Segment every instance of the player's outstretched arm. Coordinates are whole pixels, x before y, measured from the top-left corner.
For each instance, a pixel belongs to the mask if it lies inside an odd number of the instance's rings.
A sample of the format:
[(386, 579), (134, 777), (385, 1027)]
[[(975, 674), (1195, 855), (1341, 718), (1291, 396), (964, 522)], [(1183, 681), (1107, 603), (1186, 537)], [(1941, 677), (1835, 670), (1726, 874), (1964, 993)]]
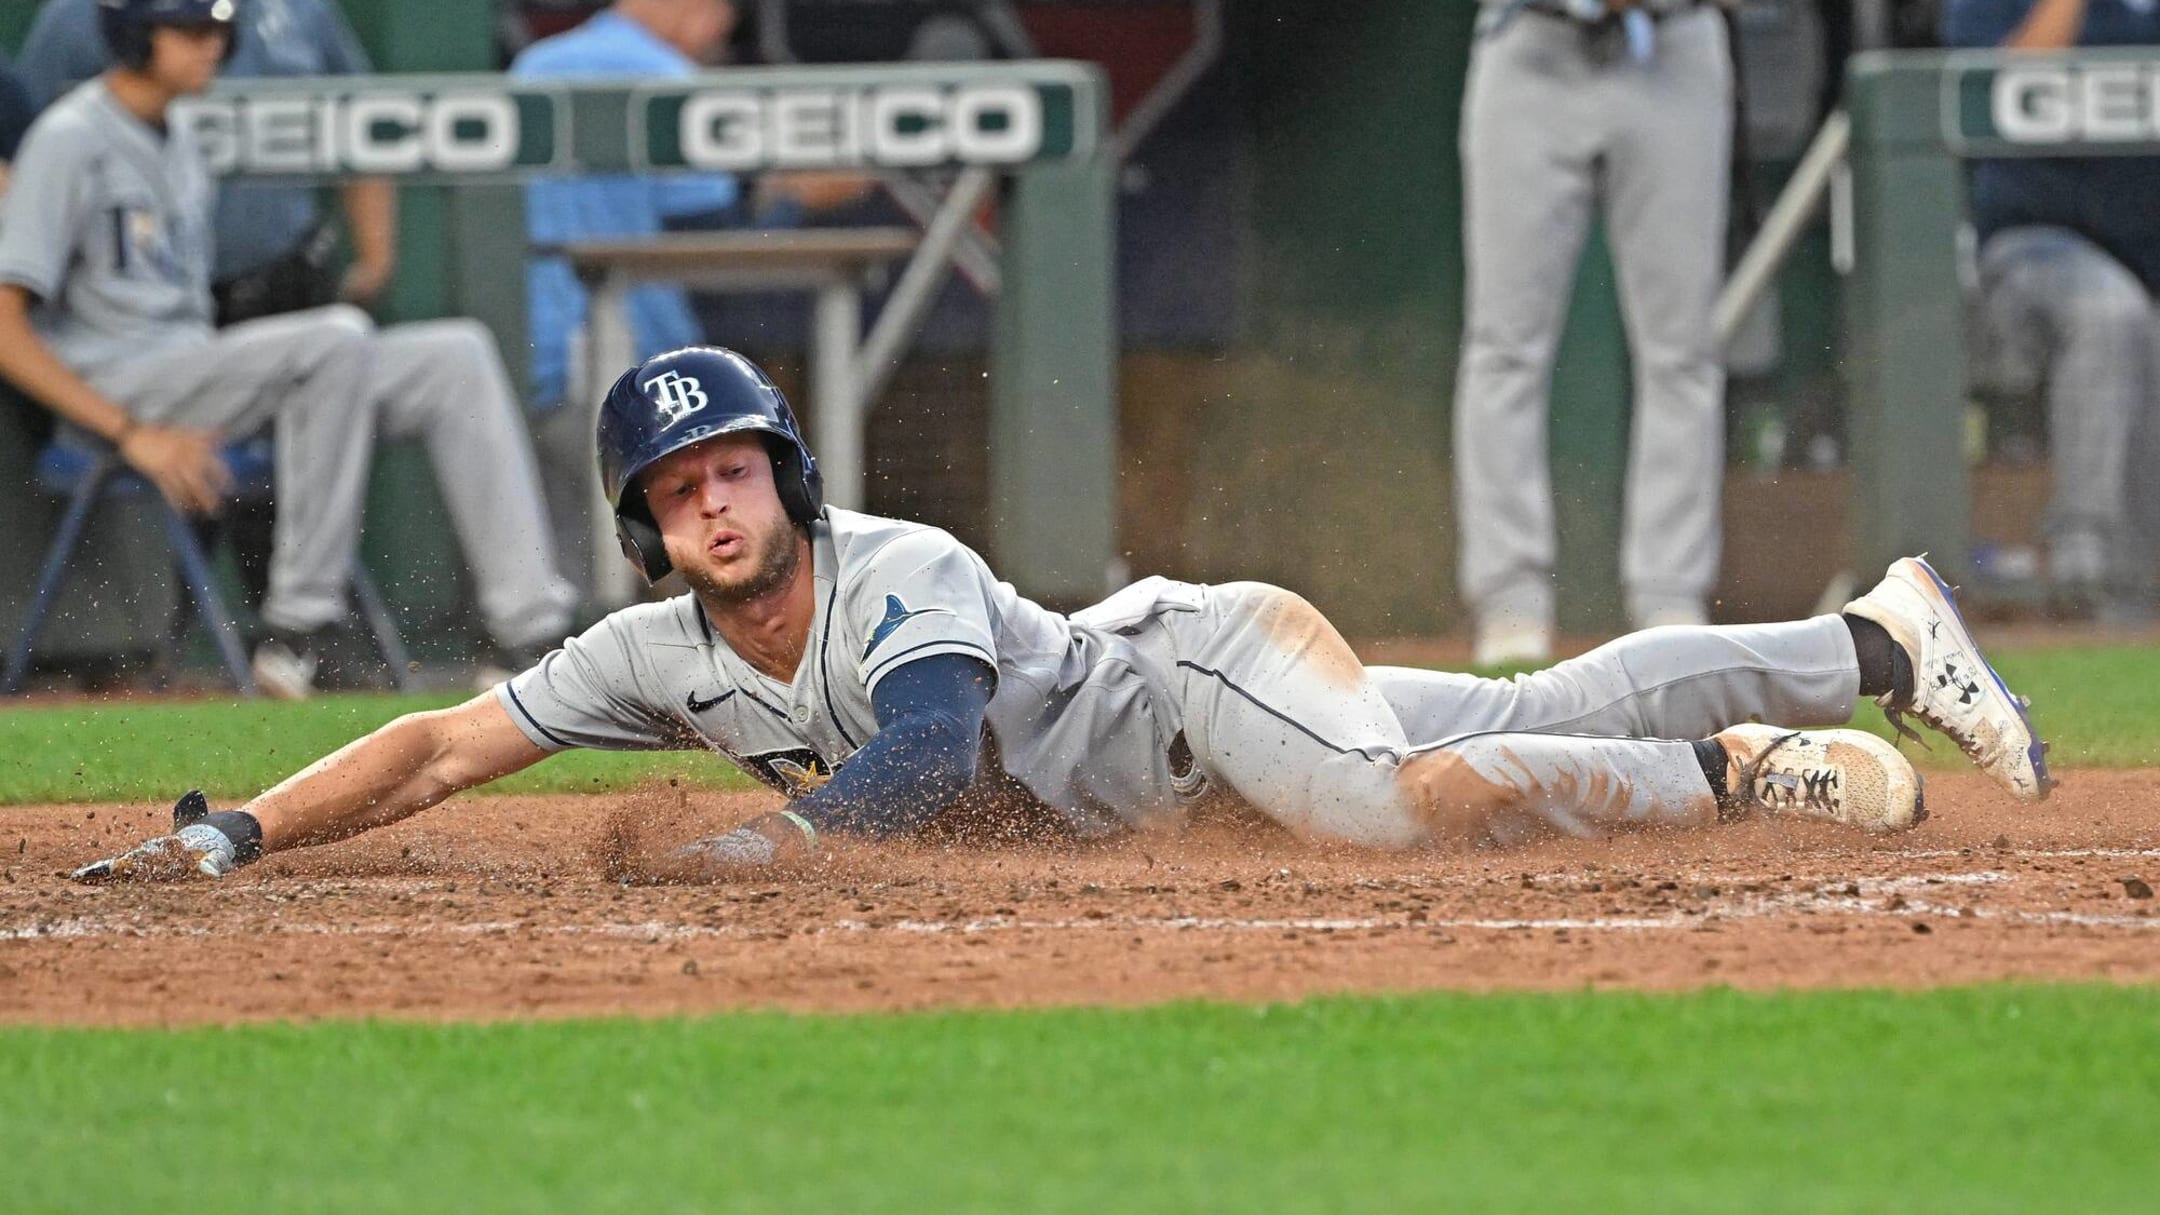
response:
[(814, 852), (821, 832), (885, 838), (913, 830), (955, 800), (975, 778), (988, 703), (996, 688), (996, 670), (971, 655), (948, 653), (917, 659), (886, 674), (871, 695), (880, 729), (824, 786), (731, 832), (650, 856), (631, 823), (618, 819), (608, 849), (614, 876), (634, 881), (699, 882), (750, 874), (775, 863), (799, 860)]
[(175, 833), (149, 841), (125, 854), (83, 867), (75, 876), (86, 881), (123, 879), (166, 880), (198, 872), (219, 876), (263, 853), (330, 842), (403, 819), (461, 791), (521, 770), (551, 754), (527, 740), (490, 691), (451, 709), (405, 715), (308, 766), (236, 811), (206, 813), (198, 794), (183, 799), (175, 814)]

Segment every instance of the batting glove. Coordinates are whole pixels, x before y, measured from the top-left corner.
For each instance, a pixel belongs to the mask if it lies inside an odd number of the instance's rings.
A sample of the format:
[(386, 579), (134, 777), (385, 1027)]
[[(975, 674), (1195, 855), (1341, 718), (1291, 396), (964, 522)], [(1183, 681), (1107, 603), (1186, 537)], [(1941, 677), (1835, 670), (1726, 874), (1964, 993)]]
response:
[(816, 829), (801, 815), (790, 810), (763, 815), (726, 834), (699, 841), (676, 851), (672, 859), (686, 866), (700, 868), (715, 876), (763, 868), (780, 862), (800, 860), (815, 852)]
[(122, 854), (85, 865), (70, 874), (74, 880), (88, 884), (120, 881), (172, 882), (198, 874), (220, 879), (260, 854), (260, 828), (253, 816), (241, 810), (212, 814), (201, 791), (189, 791), (173, 807), (174, 832), (147, 841)]

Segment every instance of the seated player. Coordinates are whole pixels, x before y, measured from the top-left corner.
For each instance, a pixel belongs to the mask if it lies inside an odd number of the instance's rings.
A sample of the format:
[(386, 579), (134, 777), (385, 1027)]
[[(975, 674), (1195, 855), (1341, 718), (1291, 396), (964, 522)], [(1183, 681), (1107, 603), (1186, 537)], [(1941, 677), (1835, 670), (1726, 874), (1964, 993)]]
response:
[[(2055, 483), (2044, 522), (2050, 590), (2058, 610), (2125, 624), (2149, 620), (2159, 495), (2147, 470), (2160, 453), (2160, 209), (2160, 156), (2114, 156), (1990, 159), (1973, 165), (1970, 207), (1979, 240), (1975, 380), (1980, 390), (2024, 396), (2037, 392), (2045, 398)], [(1943, 40), (1948, 46), (2051, 52), (2079, 47), (2160, 45), (2160, 12), (2152, 3), (2127, 0), (1950, 0), (1943, 10)]]
[(1755, 812), (1821, 818), (1879, 832), (1906, 828), (1924, 815), (1919, 778), (1892, 746), (1860, 731), (1743, 724), (1764, 719), (1813, 726), (1845, 721), (1862, 694), (1945, 733), (2016, 798), (2039, 801), (2050, 787), (2042, 747), (2024, 710), (1980, 654), (1942, 583), (1920, 559), (1904, 559), (1842, 614), (1780, 625), (1655, 628), (1514, 681), (1362, 665), (1333, 627), (1301, 597), (1260, 583), (1201, 586), (1151, 577), (1068, 619), (1022, 598), (973, 552), (936, 528), (825, 507), (815, 463), (782, 396), (760, 369), (729, 350), (690, 347), (650, 359), (618, 378), (601, 407), (598, 456), (626, 555), (648, 579), (679, 570), (691, 592), (619, 611), (497, 689), (456, 708), (404, 716), (309, 767), (238, 809), (208, 814), (199, 793), (181, 799), (175, 832), (78, 871), (83, 880), (221, 875), (263, 853), (328, 842), (397, 820), (567, 748), (711, 749), (789, 796), (785, 808), (665, 855), (645, 875), (682, 881), (722, 877), (809, 855), (822, 835), (888, 836), (913, 829), (973, 789), (1029, 797), (1085, 835), (1174, 824), (1209, 790), (1238, 798), (1303, 836), (1380, 848), (1502, 846), (1549, 832), (1594, 836), (1641, 826), (1702, 827)]
[(475, 573), (480, 607), (497, 646), (496, 662), (518, 670), (562, 639), (577, 591), (557, 575), (534, 462), (499, 352), (477, 321), (447, 320), (377, 329), (360, 309), (340, 304), (213, 330), (210, 281), (212, 184), (199, 147), (186, 128), (167, 124), (168, 106), (208, 87), (231, 48), (235, 0), (109, 0), (98, 9), (116, 66), (55, 101), (30, 128), (0, 213), (0, 373), (60, 417), (77, 437), (107, 443), (177, 506), (198, 514), (217, 511), (229, 479), (219, 448), (275, 422), (275, 471), (279, 500), (264, 617), (272, 635), (255, 651), (254, 678), (267, 693), (297, 699), (313, 690), (320, 631), (343, 619), (376, 436), (420, 438), (429, 450), (454, 530)]

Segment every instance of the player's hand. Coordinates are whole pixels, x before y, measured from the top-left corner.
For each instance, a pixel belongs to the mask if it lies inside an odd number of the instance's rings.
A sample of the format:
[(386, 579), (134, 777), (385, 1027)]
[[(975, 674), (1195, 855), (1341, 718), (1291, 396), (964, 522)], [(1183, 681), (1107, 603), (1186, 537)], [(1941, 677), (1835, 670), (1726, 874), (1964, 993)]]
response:
[(612, 880), (638, 884), (684, 884), (723, 881), (753, 876), (778, 866), (805, 861), (815, 854), (815, 833), (800, 816), (787, 813), (765, 814), (732, 831), (683, 846), (652, 850), (645, 846), (637, 823), (621, 817), (610, 823), (610, 840), (602, 847), (607, 873)]
[(202, 821), (209, 808), (201, 791), (192, 791), (181, 798), (173, 810), (175, 833), (153, 838), (121, 854), (83, 866), (69, 875), (76, 881), (85, 883), (128, 882), (173, 882), (197, 876), (222, 878), (240, 865), (239, 846), (220, 829)]
[(214, 431), (143, 424), (130, 429), (119, 445), (119, 453), (129, 464), (151, 480), (167, 500), (186, 513), (214, 514), (231, 486), (231, 476), (220, 452), (220, 436)]
[(687, 869), (715, 879), (748, 874), (780, 864), (806, 860), (814, 848), (814, 837), (798, 817), (780, 813), (765, 814), (725, 834), (702, 840), (677, 850), (673, 857)]
[(373, 305), (384, 293), (392, 275), (392, 267), (388, 262), (359, 259), (348, 266), (341, 280), (338, 294), (341, 301), (364, 307)]

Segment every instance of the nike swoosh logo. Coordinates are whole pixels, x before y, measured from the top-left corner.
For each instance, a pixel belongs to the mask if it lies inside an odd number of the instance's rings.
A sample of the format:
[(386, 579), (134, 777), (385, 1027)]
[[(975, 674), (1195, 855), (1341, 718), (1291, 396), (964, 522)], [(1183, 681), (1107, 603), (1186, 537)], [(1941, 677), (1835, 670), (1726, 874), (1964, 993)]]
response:
[(693, 714), (700, 714), (723, 702), (734, 695), (734, 690), (727, 691), (705, 700), (700, 700), (693, 690), (689, 693), (685, 703), (688, 710)]
[(867, 660), (872, 652), (907, 620), (918, 615), (947, 611), (942, 608), (908, 610), (897, 595), (887, 594), (885, 604), (885, 615), (873, 631), (864, 650), (863, 659)]

